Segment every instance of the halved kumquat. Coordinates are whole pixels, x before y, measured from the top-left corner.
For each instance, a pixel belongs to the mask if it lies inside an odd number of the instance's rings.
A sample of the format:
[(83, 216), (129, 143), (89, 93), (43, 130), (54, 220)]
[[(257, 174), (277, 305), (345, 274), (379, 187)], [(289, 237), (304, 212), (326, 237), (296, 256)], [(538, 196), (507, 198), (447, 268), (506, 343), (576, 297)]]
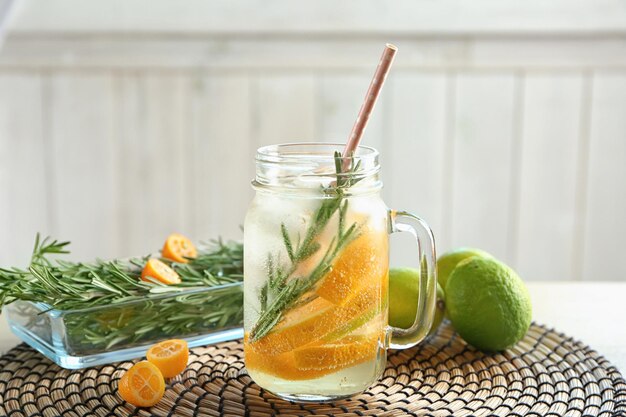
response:
[(170, 260), (181, 263), (186, 263), (190, 260), (188, 259), (197, 257), (197, 249), (189, 239), (183, 235), (174, 233), (167, 238), (161, 252), (163, 257)]
[(181, 282), (180, 276), (168, 265), (156, 258), (153, 258), (148, 260), (141, 273), (141, 279), (144, 281), (150, 281), (149, 278), (150, 277), (166, 285), (177, 284)]
[(189, 355), (189, 351), (187, 343), (185, 340), (173, 339), (161, 342), (151, 347), (148, 351), (146, 356), (149, 362), (150, 362), (159, 368), (165, 378), (171, 378), (183, 372), (187, 365)]
[(165, 385), (164, 377), (159, 369), (153, 364), (147, 361), (141, 361), (131, 367), (121, 378), (118, 385), (118, 391), (121, 397), (129, 403), (138, 407), (150, 407), (158, 403), (164, 395)]

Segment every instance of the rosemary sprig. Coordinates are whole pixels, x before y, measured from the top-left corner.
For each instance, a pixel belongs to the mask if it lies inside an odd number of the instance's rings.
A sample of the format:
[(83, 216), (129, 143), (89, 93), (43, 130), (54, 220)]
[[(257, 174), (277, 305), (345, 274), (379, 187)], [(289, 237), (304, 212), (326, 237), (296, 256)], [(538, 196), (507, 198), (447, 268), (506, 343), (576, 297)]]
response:
[[(356, 222), (345, 230), (345, 220), (349, 201), (344, 199), (346, 189), (362, 179), (356, 175), (360, 167), (361, 161), (355, 164), (352, 158), (352, 164), (347, 172), (343, 172), (342, 167), (343, 158), (339, 152), (335, 152), (334, 157), (336, 176), (335, 184), (323, 190), (329, 197), (325, 199), (313, 215), (302, 242), (292, 242), (285, 224), (281, 223), (280, 230), (288, 257), (291, 265), (286, 269), (280, 266), (280, 259), (278, 255), (268, 254), (268, 280), (260, 290), (259, 298), (261, 306), (258, 320), (250, 331), (251, 340), (258, 340), (266, 335), (277, 325), (287, 312), (302, 303), (302, 297), (314, 287), (325, 274), (329, 272), (336, 257), (342, 249), (358, 236), (359, 228)], [(299, 265), (321, 249), (320, 243), (316, 240), (336, 213), (338, 213), (338, 232), (328, 245), (322, 258), (307, 276), (293, 276)]]
[[(102, 349), (122, 344), (135, 343), (155, 337), (199, 334), (211, 328), (227, 326), (240, 326), (242, 321), (242, 293), (239, 287), (228, 287), (211, 293), (203, 292), (182, 293), (178, 296), (163, 298), (165, 293), (179, 293), (186, 289), (211, 287), (243, 281), (243, 247), (241, 243), (219, 241), (201, 247), (197, 257), (186, 264), (169, 263), (181, 276), (182, 283), (170, 286), (154, 282), (140, 281), (141, 270), (149, 256), (124, 260), (98, 261), (86, 263), (50, 259), (50, 255), (69, 253), (67, 249), (69, 242), (61, 242), (47, 238), (42, 240), (37, 235), (30, 265), (27, 269), (13, 268), (0, 268), (0, 307), (19, 301), (29, 301), (43, 303), (52, 308), (66, 311), (65, 320), (68, 336), (77, 349)], [(71, 311), (100, 306), (110, 307), (76, 314)], [(18, 308), (42, 311), (28, 304), (20, 304)]]
[(30, 265), (27, 269), (13, 268), (0, 268), (0, 307), (18, 300), (42, 302), (60, 310), (69, 310), (129, 301), (167, 292), (177, 292), (190, 287), (208, 287), (242, 281), (243, 277), (243, 248), (240, 243), (216, 241), (213, 245), (202, 247), (197, 257), (186, 264), (167, 262), (180, 274), (182, 283), (174, 285), (167, 285), (156, 282), (145, 282), (140, 280), (140, 274), (148, 256), (124, 260), (96, 261), (90, 263), (50, 260), (49, 255), (70, 253), (67, 249), (69, 242), (61, 242), (47, 238), (42, 240), (37, 234)]

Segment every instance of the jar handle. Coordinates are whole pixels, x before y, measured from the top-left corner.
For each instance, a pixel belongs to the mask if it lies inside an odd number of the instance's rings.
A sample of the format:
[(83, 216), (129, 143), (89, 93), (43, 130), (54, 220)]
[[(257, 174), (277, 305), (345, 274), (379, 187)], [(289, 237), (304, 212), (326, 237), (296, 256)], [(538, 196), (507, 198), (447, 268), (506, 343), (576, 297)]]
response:
[(419, 291), (418, 295), (416, 316), (411, 327), (406, 329), (390, 326), (391, 334), (390, 348), (401, 349), (412, 347), (422, 341), (428, 334), (433, 321), (436, 307), (436, 259), (434, 238), (431, 229), (422, 219), (408, 212), (389, 210), (390, 233), (407, 232), (413, 235), (417, 241), (420, 270), (418, 286)]

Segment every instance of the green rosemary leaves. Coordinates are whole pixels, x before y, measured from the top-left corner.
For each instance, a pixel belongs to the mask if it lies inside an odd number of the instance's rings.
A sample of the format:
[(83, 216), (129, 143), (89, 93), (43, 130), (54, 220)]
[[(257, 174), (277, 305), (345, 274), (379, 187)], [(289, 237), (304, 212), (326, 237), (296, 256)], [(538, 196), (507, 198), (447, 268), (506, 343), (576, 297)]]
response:
[[(243, 281), (243, 247), (241, 243), (216, 241), (212, 245), (201, 247), (197, 257), (186, 264), (170, 263), (183, 280), (180, 284), (166, 285), (155, 282), (145, 282), (140, 279), (141, 271), (149, 256), (132, 258), (126, 260), (96, 261), (88, 263), (53, 260), (50, 255), (66, 254), (68, 243), (47, 239), (42, 240), (37, 236), (30, 265), (27, 269), (11, 268), (0, 268), (0, 307), (18, 301), (29, 301), (46, 304), (51, 309), (64, 310), (68, 337), (72, 339), (71, 345), (78, 349), (96, 350), (167, 337), (182, 337), (195, 334), (201, 334), (213, 328), (241, 326), (243, 316), (242, 306), (243, 294), (239, 286), (226, 287), (217, 291), (201, 291), (205, 289)], [(163, 298), (169, 292), (173, 296)], [(26, 304), (18, 308), (29, 308)]]
[[(343, 158), (339, 152), (335, 152), (334, 157), (337, 180), (335, 184), (323, 190), (328, 196), (314, 213), (302, 240), (293, 241), (284, 223), (279, 228), (289, 260), (288, 267), (282, 266), (278, 255), (269, 254), (267, 262), (268, 278), (260, 290), (259, 297), (261, 308), (258, 319), (250, 333), (251, 340), (257, 340), (268, 334), (280, 321), (288, 311), (299, 305), (303, 296), (315, 286), (323, 276), (329, 272), (335, 259), (342, 249), (358, 236), (359, 228), (356, 222), (346, 229), (345, 225), (348, 206), (348, 201), (344, 197), (345, 190), (360, 180), (356, 174), (360, 167), (360, 162), (353, 164), (347, 172), (342, 171)], [(336, 213), (338, 213), (338, 229), (335, 235), (327, 245), (324, 254), (314, 267), (308, 271), (307, 276), (294, 276), (301, 264), (323, 248), (317, 239)]]
[(96, 261), (89, 263), (63, 261), (49, 259), (50, 255), (70, 253), (66, 248), (70, 243), (47, 239), (41, 240), (38, 234), (28, 269), (10, 268), (0, 268), (0, 307), (18, 300), (32, 301), (45, 303), (56, 309), (69, 310), (130, 301), (168, 292), (179, 292), (188, 287), (208, 287), (242, 281), (243, 277), (243, 244), (218, 240), (213, 246), (202, 248), (195, 259), (186, 264), (170, 263), (181, 277), (181, 284), (171, 285), (141, 281), (140, 273), (149, 256), (124, 260)]

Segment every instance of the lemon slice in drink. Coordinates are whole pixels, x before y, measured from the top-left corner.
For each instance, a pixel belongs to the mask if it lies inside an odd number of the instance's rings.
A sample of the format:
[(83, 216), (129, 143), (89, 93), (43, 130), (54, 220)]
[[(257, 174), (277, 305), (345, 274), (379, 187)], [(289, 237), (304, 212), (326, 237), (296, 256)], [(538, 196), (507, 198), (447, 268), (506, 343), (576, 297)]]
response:
[(329, 373), (352, 366), (366, 361), (375, 359), (378, 349), (379, 335), (375, 333), (367, 335), (348, 336), (336, 342), (309, 346), (298, 349), (293, 352), (296, 368), (301, 371), (327, 371)]
[[(332, 332), (325, 335), (322, 339), (323, 342), (331, 342), (342, 338), (355, 332), (361, 332), (362, 328), (374, 325), (381, 329), (385, 327), (387, 323), (384, 321), (386, 318), (384, 312), (387, 305), (386, 301), (383, 305), (379, 303), (373, 306), (364, 313), (348, 321), (340, 327)], [(386, 300), (387, 296), (382, 298)]]
[(275, 355), (286, 352), (319, 340), (328, 334), (341, 328), (352, 319), (364, 314), (380, 301), (380, 289), (374, 287), (365, 289), (349, 298), (343, 305), (336, 305), (320, 297), (288, 313), (280, 324), (275, 327), (271, 332), (258, 340), (249, 342), (255, 350), (262, 353)]
[(323, 278), (316, 290), (316, 294), (335, 304), (342, 304), (362, 287), (371, 285), (379, 286), (382, 280), (386, 280), (386, 276), (388, 268), (388, 240), (385, 231), (372, 230), (366, 225), (356, 239), (347, 246), (335, 261), (330, 272)]
[(245, 361), (245, 365), (248, 370), (254, 372), (260, 372), (271, 376), (293, 381), (315, 379), (330, 372), (327, 370), (310, 370), (306, 371), (298, 369), (295, 364), (295, 360), (293, 352), (288, 352), (275, 355), (270, 355), (256, 351), (253, 346), (246, 343), (244, 346)]
[[(387, 280), (387, 239), (378, 232), (374, 234), (364, 231), (340, 253), (330, 272), (322, 278), (321, 284), (314, 293), (319, 296), (312, 301), (287, 313), (280, 323), (269, 333), (258, 340), (250, 342), (258, 352), (275, 355), (286, 352), (322, 339), (326, 335), (337, 331), (382, 303), (386, 296)], [(338, 336), (346, 334), (340, 332)]]
[(250, 370), (260, 372), (287, 380), (304, 380), (315, 379), (364, 362), (375, 359), (378, 351), (379, 336), (376, 332), (365, 335), (348, 336), (332, 343), (313, 343), (293, 351), (274, 355), (269, 355), (257, 352), (251, 345), (246, 345), (245, 350), (246, 367)]

